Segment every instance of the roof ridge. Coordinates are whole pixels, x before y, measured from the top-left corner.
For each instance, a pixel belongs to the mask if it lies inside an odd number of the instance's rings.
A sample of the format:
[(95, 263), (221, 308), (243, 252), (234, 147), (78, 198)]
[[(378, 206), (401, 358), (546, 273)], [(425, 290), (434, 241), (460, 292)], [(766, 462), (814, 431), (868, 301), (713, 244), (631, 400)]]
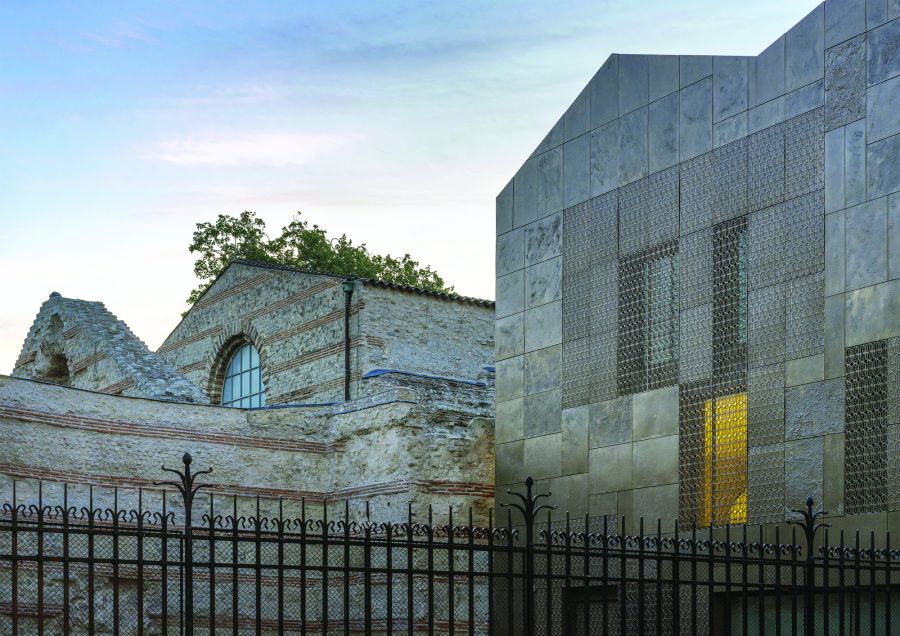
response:
[[(355, 279), (360, 281), (364, 284), (369, 284), (380, 287), (413, 293), (445, 300), (450, 300), (470, 304), (488, 307), (493, 307), (496, 301), (461, 295), (454, 292), (443, 292), (431, 290), (416, 286), (379, 279), (358, 276)], [(324, 271), (301, 268), (279, 263), (238, 258), (229, 262), (225, 269), (235, 264), (315, 275), (328, 276), (334, 278), (345, 279), (349, 276)]]

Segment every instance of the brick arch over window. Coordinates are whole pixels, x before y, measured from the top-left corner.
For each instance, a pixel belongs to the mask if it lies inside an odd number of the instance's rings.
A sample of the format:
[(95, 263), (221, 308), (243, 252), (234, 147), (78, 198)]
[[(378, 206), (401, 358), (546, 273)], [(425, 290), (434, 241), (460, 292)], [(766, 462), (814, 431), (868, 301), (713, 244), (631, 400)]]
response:
[(245, 344), (251, 344), (256, 350), (259, 357), (261, 382), (267, 389), (270, 385), (270, 376), (267, 365), (267, 357), (261, 345), (263, 339), (253, 324), (246, 320), (225, 325), (223, 331), (216, 339), (206, 364), (207, 374), (207, 383), (205, 391), (212, 404), (221, 404), (222, 388), (228, 365), (233, 355)]

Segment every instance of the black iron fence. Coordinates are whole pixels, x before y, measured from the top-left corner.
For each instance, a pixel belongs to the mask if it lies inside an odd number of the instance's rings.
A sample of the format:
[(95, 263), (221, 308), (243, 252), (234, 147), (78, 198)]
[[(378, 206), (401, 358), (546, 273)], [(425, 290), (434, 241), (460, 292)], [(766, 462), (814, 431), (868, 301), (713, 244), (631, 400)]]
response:
[(13, 491), (0, 520), (0, 634), (354, 634), (888, 634), (900, 632), (900, 552), (870, 535), (830, 533), (810, 501), (789, 530), (774, 528), (771, 542), (743, 527), (685, 531), (657, 522), (629, 536), (617, 531), (624, 521), (609, 517), (543, 520), (548, 495), (534, 495), (530, 478), (501, 525), (474, 526), (471, 512), (461, 525), (450, 510), (446, 522), (416, 521), (410, 509), (404, 523), (373, 523), (365, 513), (354, 519), (348, 503), (339, 519), (309, 518), (303, 501), (295, 515), (285, 513), (284, 502), (255, 502), (255, 513), (241, 515), (236, 496), (223, 511), (220, 496), (195, 498), (201, 486), (186, 454), (183, 469), (169, 485), (179, 493), (180, 510), (168, 510), (163, 496), (160, 510), (146, 511), (139, 493), (136, 509), (120, 509), (117, 495), (109, 508), (95, 507), (91, 491), (83, 507), (71, 505), (67, 488), (55, 504), (46, 503), (42, 488), (25, 504)]

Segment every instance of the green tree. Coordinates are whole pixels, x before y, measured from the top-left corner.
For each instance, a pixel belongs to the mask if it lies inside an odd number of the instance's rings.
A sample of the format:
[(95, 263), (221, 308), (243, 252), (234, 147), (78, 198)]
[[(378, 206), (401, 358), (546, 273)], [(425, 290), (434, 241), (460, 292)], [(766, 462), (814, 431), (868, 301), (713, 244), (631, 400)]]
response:
[(273, 239), (267, 235), (265, 222), (252, 211), (244, 211), (239, 216), (219, 215), (215, 222), (198, 223), (189, 248), (189, 252), (199, 254), (194, 266), (194, 271), (200, 282), (187, 299), (189, 305), (195, 303), (222, 271), (235, 259), (245, 259), (331, 273), (342, 276), (355, 276), (414, 286), (432, 291), (452, 293), (454, 288), (446, 285), (443, 279), (429, 266), (421, 266), (406, 253), (402, 258), (370, 253), (365, 244), (354, 245), (346, 235), (331, 239), (327, 237), (325, 230), (300, 218), (300, 213)]

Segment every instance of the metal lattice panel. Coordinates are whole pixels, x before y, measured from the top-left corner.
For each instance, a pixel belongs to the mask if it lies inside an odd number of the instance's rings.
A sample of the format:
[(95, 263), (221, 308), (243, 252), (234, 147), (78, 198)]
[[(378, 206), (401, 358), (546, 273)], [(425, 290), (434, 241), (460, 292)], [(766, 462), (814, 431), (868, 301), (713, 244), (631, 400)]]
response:
[(712, 390), (707, 382), (680, 385), (679, 397), (679, 519), (683, 527), (689, 528), (692, 522), (700, 519), (700, 498), (703, 485), (703, 466), (701, 460), (704, 449), (702, 408), (705, 401), (712, 397)]
[(562, 346), (562, 376), (561, 399), (563, 409), (586, 405), (590, 403), (591, 384), (594, 376), (592, 365), (590, 341), (589, 336), (581, 339), (564, 342)]
[(780, 204), (751, 214), (748, 223), (749, 250), (748, 255), (748, 276), (749, 288), (753, 290), (783, 282), (785, 267), (785, 257), (784, 205)]
[(713, 376), (717, 385), (727, 385), (746, 381), (747, 357), (747, 317), (748, 288), (747, 279), (748, 267), (747, 246), (748, 240), (747, 217), (740, 217), (714, 226), (713, 231)]
[(824, 108), (819, 108), (791, 119), (785, 122), (785, 199), (788, 200), (824, 187)]
[(619, 251), (621, 256), (635, 253), (648, 247), (648, 227), (649, 219), (647, 214), (649, 178), (646, 177), (620, 188), (619, 205)]
[(591, 334), (591, 356), (594, 366), (594, 374), (591, 386), (591, 404), (617, 398), (617, 375), (615, 350), (616, 352), (617, 339), (615, 330), (610, 330)]
[(789, 281), (786, 285), (785, 313), (786, 317), (785, 344), (785, 359), (797, 359), (822, 353), (824, 349), (824, 276), (821, 272), (810, 276)]
[(619, 269), (617, 261), (604, 261), (596, 266), (591, 275), (590, 283), (591, 287), (590, 296), (591, 300), (590, 311), (590, 322), (592, 330), (608, 331), (614, 328), (618, 314), (618, 279)]
[(785, 379), (783, 364), (776, 364), (770, 366), (751, 368), (748, 375), (748, 434), (750, 446), (762, 446), (784, 441), (784, 389)]
[(680, 187), (679, 166), (677, 166), (650, 175), (646, 213), (648, 229), (648, 246), (672, 240), (677, 239), (679, 234), (679, 211)]
[(747, 444), (747, 402), (746, 387), (740, 385), (714, 390), (704, 382), (681, 386), (680, 399), (679, 451), (680, 455), (680, 522), (685, 525), (695, 522), (702, 526), (716, 526), (746, 522), (747, 516), (748, 483)]
[[(888, 466), (900, 466), (900, 425), (896, 424), (892, 424), (887, 427), (888, 457)], [(892, 511), (896, 511), (900, 510), (900, 471), (894, 470), (889, 472), (888, 482), (887, 486), (888, 492), (888, 510)]]
[(785, 284), (781, 284), (749, 291), (748, 324), (748, 351), (749, 367), (754, 368), (784, 362), (785, 322)]
[(784, 203), (784, 219), (785, 235), (789, 241), (790, 257), (785, 260), (785, 274), (788, 279), (809, 275), (824, 270), (824, 190), (815, 191)]
[(779, 522), (784, 520), (784, 451), (782, 442), (765, 446), (750, 447), (748, 451), (748, 479), (749, 483), (748, 492), (748, 522), (752, 524), (758, 524)]
[(713, 211), (716, 200), (716, 185), (714, 179), (714, 166), (712, 153), (708, 152), (685, 162), (681, 166), (680, 232), (685, 235), (710, 226), (712, 222)]
[(746, 214), (747, 210), (748, 174), (748, 139), (744, 137), (736, 141), (713, 150), (715, 193), (715, 206), (713, 210), (712, 223), (719, 223)]
[(564, 210), (563, 215), (563, 228), (562, 251), (564, 266), (574, 272), (580, 272), (590, 268), (596, 257), (596, 247), (593, 243), (594, 234), (591, 230), (590, 202), (585, 202)]
[(680, 317), (681, 327), (679, 366), (679, 383), (684, 384), (704, 380), (708, 381), (712, 378), (713, 366), (712, 358), (713, 354), (713, 330), (712, 305), (708, 303), (683, 310)]
[(900, 338), (893, 338), (887, 341), (887, 371), (888, 375), (887, 379), (888, 393), (888, 424), (900, 424)]
[(779, 124), (753, 134), (748, 137), (748, 206), (751, 211), (763, 209), (779, 203), (784, 200), (784, 124)]
[(678, 331), (678, 263), (677, 242), (673, 241), (619, 260), (618, 294), (617, 383), (619, 395), (634, 393), (672, 384), (677, 381)]
[(562, 322), (562, 338), (564, 342), (585, 338), (590, 335), (592, 275), (591, 270), (572, 270), (564, 261), (563, 276)]
[(680, 280), (680, 297), (682, 310), (712, 301), (712, 231), (710, 227), (697, 232), (681, 237), (679, 244)]
[(887, 469), (887, 341), (878, 341), (847, 348), (846, 353), (846, 373), (845, 380), (846, 394), (845, 479), (845, 510), (847, 514), (856, 514), (885, 511), (886, 507)]

